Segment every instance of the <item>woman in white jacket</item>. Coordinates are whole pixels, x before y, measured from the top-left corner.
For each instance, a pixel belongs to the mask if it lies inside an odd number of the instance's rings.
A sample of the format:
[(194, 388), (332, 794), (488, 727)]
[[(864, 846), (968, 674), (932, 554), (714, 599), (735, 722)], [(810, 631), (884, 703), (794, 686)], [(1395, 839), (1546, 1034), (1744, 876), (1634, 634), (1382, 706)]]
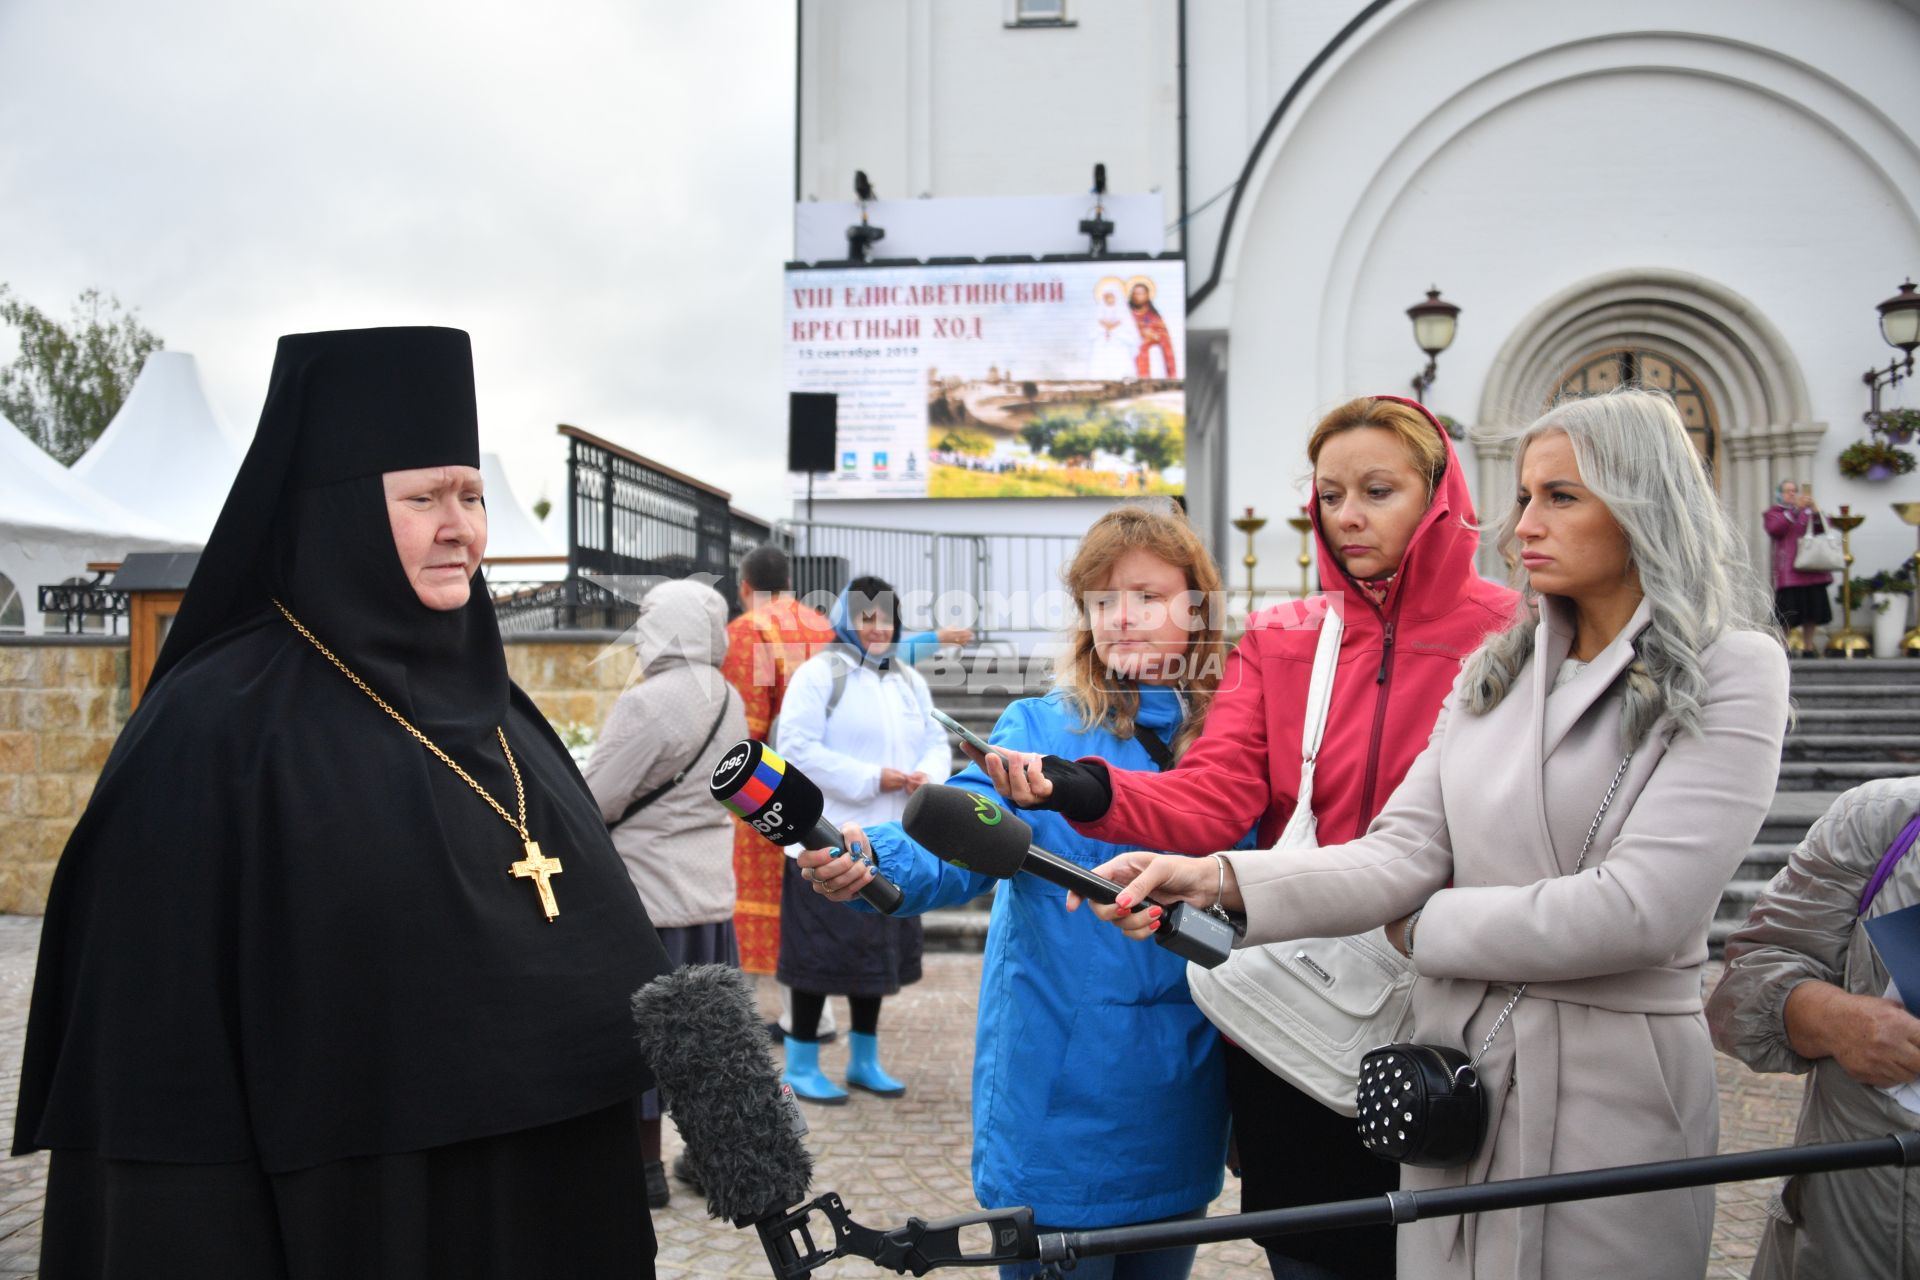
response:
[[(898, 601), (892, 588), (879, 578), (863, 577), (852, 580), (830, 616), (838, 642), (798, 668), (786, 691), (776, 730), (779, 752), (819, 786), (826, 799), (825, 817), (837, 824), (874, 825), (900, 819), (908, 796), (921, 785), (949, 777), (951, 756), (946, 734), (931, 717), (932, 701), (925, 682), (909, 665), (891, 660), (899, 636)], [(846, 911), (812, 892), (790, 861), (783, 882), (778, 979), (793, 990), (791, 1032), (787, 1035), (785, 1081), (806, 1101), (837, 1106), (849, 1096), (819, 1070), (818, 1023), (828, 994), (847, 995), (851, 1020), (847, 1084), (889, 1098), (903, 1095), (906, 1086), (883, 1070), (878, 1060), (877, 1029), (882, 999), (921, 977), (920, 920)]]

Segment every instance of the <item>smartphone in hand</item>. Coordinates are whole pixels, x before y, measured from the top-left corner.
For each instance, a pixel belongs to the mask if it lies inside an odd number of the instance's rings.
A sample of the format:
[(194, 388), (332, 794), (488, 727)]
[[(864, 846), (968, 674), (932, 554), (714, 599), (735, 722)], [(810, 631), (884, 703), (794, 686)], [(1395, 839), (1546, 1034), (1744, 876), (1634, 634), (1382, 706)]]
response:
[(981, 752), (997, 754), (1004, 760), (1011, 761), (1007, 752), (995, 746), (952, 717), (937, 708), (933, 708), (930, 713), (937, 723), (961, 739), (961, 741)]

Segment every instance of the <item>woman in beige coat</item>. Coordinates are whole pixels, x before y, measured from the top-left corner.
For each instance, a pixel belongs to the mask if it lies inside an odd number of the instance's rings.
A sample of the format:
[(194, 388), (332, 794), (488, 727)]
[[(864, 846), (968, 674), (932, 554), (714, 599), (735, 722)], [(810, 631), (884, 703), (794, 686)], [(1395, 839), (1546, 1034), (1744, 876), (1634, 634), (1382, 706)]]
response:
[[(1417, 965), (1414, 1039), (1477, 1051), (1510, 1003), (1513, 1007), (1479, 1063), (1489, 1125), (1478, 1154), (1464, 1169), (1403, 1168), (1403, 1187), (1417, 1189), (1710, 1154), (1718, 1131), (1713, 1055), (1702, 1011), (1700, 970), (1716, 901), (1761, 824), (1773, 791), (1788, 711), (1786, 660), (1766, 628), (1767, 600), (1666, 395), (1630, 389), (1561, 404), (1516, 436), (1517, 496), (1498, 538), (1525, 591), (1521, 618), (1470, 657), (1424, 752), (1362, 839), (1312, 851), (1238, 852), (1207, 859), (1131, 853), (1100, 869), (1129, 887), (1119, 906), (1144, 896), (1245, 910), (1247, 943), (1360, 932), (1382, 925)], [(1708, 1259), (1714, 1192), (1701, 1188), (1419, 1222), (1400, 1229), (1400, 1277), (1623, 1277), (1699, 1280)], [(1145, 911), (1117, 918), (1131, 934), (1147, 937), (1158, 924)]]

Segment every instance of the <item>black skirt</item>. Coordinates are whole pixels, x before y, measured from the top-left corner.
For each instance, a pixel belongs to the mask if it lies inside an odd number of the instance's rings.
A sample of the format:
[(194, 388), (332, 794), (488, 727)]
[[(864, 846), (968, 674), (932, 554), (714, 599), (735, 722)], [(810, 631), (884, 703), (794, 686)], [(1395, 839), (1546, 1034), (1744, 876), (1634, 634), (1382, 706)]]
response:
[[(1360, 1144), (1354, 1120), (1334, 1111), (1271, 1072), (1237, 1045), (1224, 1043), (1227, 1084), (1237, 1149), (1242, 1165), (1241, 1209), (1245, 1213), (1381, 1196), (1399, 1187), (1399, 1165), (1368, 1154)], [(1256, 1240), (1271, 1256), (1310, 1264), (1340, 1280), (1392, 1280), (1396, 1267), (1395, 1227), (1371, 1225), (1269, 1237)], [(1284, 1274), (1276, 1259), (1275, 1274)]]
[(1824, 585), (1805, 585), (1775, 588), (1775, 612), (1781, 626), (1788, 629), (1805, 625), (1823, 626), (1832, 623), (1833, 613), (1828, 587)]
[(351, 1158), (292, 1173), (265, 1174), (257, 1164), (173, 1164), (103, 1159), (89, 1152), (55, 1151), (50, 1159), (41, 1277), (244, 1277), (268, 1280), (429, 1277), (561, 1280), (581, 1276), (653, 1277), (654, 1244), (632, 1102), (628, 1102), (531, 1130), (410, 1153)]
[(918, 916), (897, 917), (856, 910), (815, 893), (794, 861), (784, 860), (777, 980), (797, 991), (844, 996), (887, 997), (922, 977), (923, 926)]

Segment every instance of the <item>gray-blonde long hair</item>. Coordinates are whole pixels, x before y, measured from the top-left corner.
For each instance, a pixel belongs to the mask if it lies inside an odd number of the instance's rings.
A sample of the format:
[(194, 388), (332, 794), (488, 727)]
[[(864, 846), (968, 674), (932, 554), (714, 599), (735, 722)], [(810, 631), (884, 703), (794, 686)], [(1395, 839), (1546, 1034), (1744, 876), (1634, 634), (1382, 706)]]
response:
[[(1585, 486), (1605, 505), (1624, 533), (1652, 618), (1637, 639), (1624, 695), (1622, 748), (1629, 751), (1643, 743), (1664, 714), (1679, 731), (1699, 734), (1706, 684), (1700, 654), (1728, 630), (1771, 630), (1770, 599), (1685, 430), (1670, 395), (1625, 385), (1604, 394), (1563, 400), (1522, 430), (1480, 435), (1482, 443), (1511, 444), (1515, 491), (1528, 444), (1555, 431), (1568, 437)], [(1465, 704), (1476, 715), (1490, 711), (1505, 698), (1534, 648), (1538, 599), (1519, 564), (1519, 504), (1509, 501), (1494, 540), (1522, 597), (1513, 626), (1489, 638), (1467, 661), (1464, 674)]]

